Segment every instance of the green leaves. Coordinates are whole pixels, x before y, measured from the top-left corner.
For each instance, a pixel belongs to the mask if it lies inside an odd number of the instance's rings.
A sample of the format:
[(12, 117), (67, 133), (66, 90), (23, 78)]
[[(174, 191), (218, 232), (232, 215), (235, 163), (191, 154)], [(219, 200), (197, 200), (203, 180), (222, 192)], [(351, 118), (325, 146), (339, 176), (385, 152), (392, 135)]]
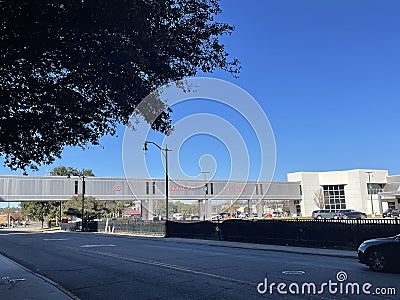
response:
[[(221, 11), (217, 0), (134, 0), (106, 1), (85, 0), (57, 1), (44, 0), (38, 1), (13, 0), (0, 2), (0, 38), (2, 45), (0, 51), (0, 154), (4, 156), (6, 165), (13, 169), (37, 168), (40, 164), (50, 164), (59, 156), (65, 146), (86, 146), (87, 142), (98, 146), (100, 137), (107, 134), (114, 135), (117, 124), (129, 125), (129, 117), (143, 98), (156, 88), (172, 81), (195, 75), (198, 71), (211, 72), (216, 69), (222, 69), (237, 75), (240, 68), (236, 59), (228, 61), (229, 55), (219, 41), (220, 36), (232, 32), (233, 27), (227, 24), (214, 22), (214, 17)], [(167, 133), (171, 128), (171, 111), (166, 107), (164, 111), (151, 125), (152, 129)]]
[(90, 169), (85, 169), (81, 170), (81, 171), (73, 167), (57, 166), (59, 167), (54, 167), (52, 171), (50, 173), (51, 176), (66, 176), (64, 177), (71, 176), (80, 176), (84, 175), (86, 177), (91, 176), (95, 176), (92, 170)]

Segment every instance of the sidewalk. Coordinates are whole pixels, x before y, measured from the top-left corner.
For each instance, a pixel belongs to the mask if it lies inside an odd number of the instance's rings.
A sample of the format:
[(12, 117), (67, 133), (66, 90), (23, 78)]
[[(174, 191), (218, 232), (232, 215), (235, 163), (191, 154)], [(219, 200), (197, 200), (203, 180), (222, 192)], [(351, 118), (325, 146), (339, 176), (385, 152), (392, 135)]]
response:
[(336, 257), (357, 259), (357, 251), (341, 250), (330, 249), (312, 248), (300, 247), (286, 246), (274, 245), (256, 244), (236, 242), (217, 241), (211, 240), (181, 239), (183, 238), (165, 238), (166, 241), (185, 243), (197, 244), (213, 246), (221, 247), (225, 247), (247, 249), (266, 251), (280, 252), (301, 254), (314, 255), (327, 256)]
[(153, 236), (137, 235), (126, 233), (111, 233), (97, 232), (97, 234), (105, 234), (113, 236), (129, 236), (133, 238), (154, 239), (158, 239), (162, 241), (168, 242), (183, 243), (204, 245), (220, 247), (225, 247), (247, 249), (265, 251), (281, 252), (311, 255), (315, 255), (335, 257), (357, 259), (357, 251), (344, 250), (340, 250), (321, 248), (312, 248), (302, 247), (284, 246), (276, 245), (258, 244), (237, 242), (233, 242), (212, 240), (193, 239), (183, 238), (168, 238)]
[(73, 299), (77, 300), (80, 299), (72, 295), (56, 283), (38, 274), (36, 274), (22, 266), (1, 255), (0, 256), (0, 299), (11, 299), (44, 300), (69, 300)]

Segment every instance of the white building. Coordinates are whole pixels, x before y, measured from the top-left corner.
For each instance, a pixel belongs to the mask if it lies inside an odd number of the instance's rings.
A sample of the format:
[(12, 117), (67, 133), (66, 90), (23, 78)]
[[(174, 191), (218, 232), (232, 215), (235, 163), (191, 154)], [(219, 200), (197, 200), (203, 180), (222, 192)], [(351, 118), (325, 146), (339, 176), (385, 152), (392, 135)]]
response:
[(373, 170), (357, 169), (355, 170), (324, 172), (303, 172), (289, 173), (287, 176), (289, 182), (299, 182), (301, 188), (302, 200), (299, 202), (291, 202), (291, 211), (304, 216), (310, 216), (313, 210), (319, 209), (317, 202), (317, 193), (321, 191), (325, 205), (325, 209), (333, 210), (346, 209), (353, 209), (371, 214), (380, 214), (388, 208), (399, 208), (400, 196), (400, 176), (388, 176), (388, 170)]

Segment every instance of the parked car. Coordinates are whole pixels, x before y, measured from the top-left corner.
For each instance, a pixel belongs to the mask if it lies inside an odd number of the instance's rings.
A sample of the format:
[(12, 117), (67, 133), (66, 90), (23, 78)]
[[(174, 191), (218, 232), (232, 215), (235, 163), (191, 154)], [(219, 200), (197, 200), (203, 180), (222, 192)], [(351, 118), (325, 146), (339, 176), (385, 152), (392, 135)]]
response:
[(222, 220), (227, 220), (232, 219), (231, 213), (227, 212), (223, 212), (221, 213), (220, 213)]
[(392, 237), (372, 239), (364, 241), (358, 248), (358, 258), (359, 262), (368, 266), (374, 271), (380, 272), (381, 271), (400, 269), (400, 234)]
[(184, 215), (181, 213), (174, 213), (172, 217), (172, 220), (182, 221), (184, 219)]
[(283, 217), (283, 212), (277, 211), (273, 211), (272, 213), (272, 217), (275, 218), (279, 217)]
[(217, 213), (213, 213), (211, 219), (213, 221), (218, 221), (222, 220), (222, 216), (221, 215)]
[(332, 219), (337, 217), (335, 216), (337, 216), (335, 211), (325, 210), (316, 210), (312, 212), (312, 218), (315, 219)]
[(188, 221), (186, 220), (191, 220), (192, 215), (190, 214), (184, 214), (183, 216), (183, 220)]
[(166, 216), (162, 216), (158, 215), (159, 216), (154, 216), (153, 219), (153, 221), (166, 221)]
[(390, 209), (392, 208), (388, 209), (384, 212), (383, 212), (382, 216), (383, 218), (388, 217), (399, 217), (400, 215), (400, 210), (398, 209)]
[(342, 219), (363, 219), (367, 218), (367, 215), (365, 213), (350, 209), (346, 209), (348, 210), (341, 210), (337, 212), (337, 218)]

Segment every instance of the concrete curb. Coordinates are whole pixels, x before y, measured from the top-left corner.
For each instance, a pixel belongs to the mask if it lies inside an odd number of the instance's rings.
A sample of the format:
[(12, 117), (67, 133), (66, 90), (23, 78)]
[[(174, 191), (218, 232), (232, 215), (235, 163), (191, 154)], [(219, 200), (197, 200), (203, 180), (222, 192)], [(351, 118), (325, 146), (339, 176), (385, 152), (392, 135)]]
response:
[(61, 292), (67, 297), (70, 299), (77, 300), (81, 300), (81, 299), (67, 290), (59, 284), (42, 275), (35, 272), (31, 270), (16, 262), (2, 253), (0, 255), (0, 259), (6, 260), (10, 263), (16, 266), (26, 272), (44, 281)]

